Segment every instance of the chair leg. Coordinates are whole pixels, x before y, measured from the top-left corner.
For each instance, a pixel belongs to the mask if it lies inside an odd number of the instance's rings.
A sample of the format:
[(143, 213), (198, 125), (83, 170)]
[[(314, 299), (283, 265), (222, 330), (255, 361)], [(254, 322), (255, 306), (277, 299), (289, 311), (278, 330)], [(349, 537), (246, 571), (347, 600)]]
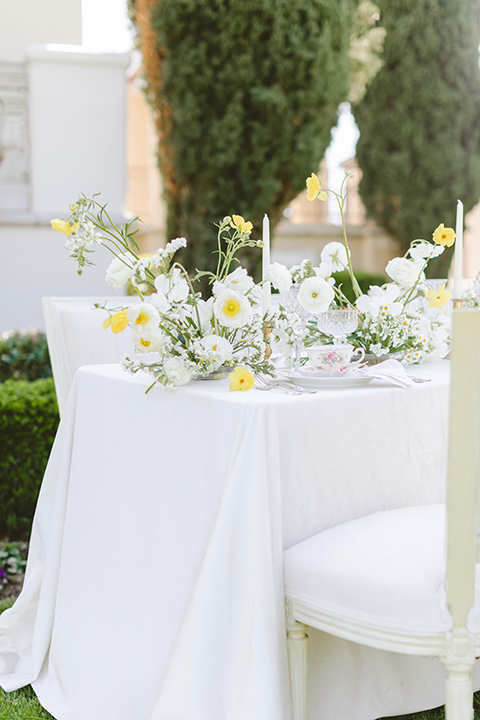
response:
[(446, 720), (473, 720), (473, 691), (472, 668), (467, 665), (459, 666), (447, 666), (446, 691), (446, 703), (445, 708)]
[(306, 625), (295, 620), (293, 614), (293, 606), (287, 598), (286, 607), (287, 647), (289, 667), (289, 673), (293, 710), (293, 720), (307, 720), (307, 663), (308, 637), (306, 633)]

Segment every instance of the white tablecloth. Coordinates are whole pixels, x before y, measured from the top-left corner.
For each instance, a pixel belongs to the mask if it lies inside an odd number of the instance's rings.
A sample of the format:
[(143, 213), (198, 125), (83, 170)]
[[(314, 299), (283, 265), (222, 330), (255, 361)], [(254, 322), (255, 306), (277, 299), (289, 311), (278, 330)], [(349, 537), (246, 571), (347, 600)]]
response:
[[(13, 608), (0, 617), (0, 683), (7, 691), (31, 682), (43, 705), (61, 720), (291, 720), (284, 632), (282, 550), (325, 528), (380, 509), (441, 501), (443, 496), (448, 394), (448, 362), (414, 368), (414, 372), (434, 379), (405, 389), (384, 385), (319, 391), (316, 395), (294, 396), (272, 392), (228, 392), (228, 381), (196, 382), (173, 393), (156, 388), (144, 395), (150, 380), (143, 375), (127, 376), (118, 366), (89, 366), (78, 371), (48, 464), (37, 507), (24, 590)], [(431, 707), (443, 702), (443, 671), (437, 660), (405, 657), (367, 649), (311, 631), (310, 719), (364, 720)]]

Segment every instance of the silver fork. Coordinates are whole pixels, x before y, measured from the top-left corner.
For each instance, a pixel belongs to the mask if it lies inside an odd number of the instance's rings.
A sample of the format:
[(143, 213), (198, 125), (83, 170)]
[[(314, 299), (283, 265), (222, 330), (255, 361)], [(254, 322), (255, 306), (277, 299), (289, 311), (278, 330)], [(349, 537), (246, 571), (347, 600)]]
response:
[(317, 391), (299, 387), (286, 381), (281, 380), (277, 380), (273, 378), (268, 378), (257, 373), (254, 375), (255, 383), (255, 387), (260, 390), (265, 391), (276, 389), (295, 395), (308, 394), (313, 394)]

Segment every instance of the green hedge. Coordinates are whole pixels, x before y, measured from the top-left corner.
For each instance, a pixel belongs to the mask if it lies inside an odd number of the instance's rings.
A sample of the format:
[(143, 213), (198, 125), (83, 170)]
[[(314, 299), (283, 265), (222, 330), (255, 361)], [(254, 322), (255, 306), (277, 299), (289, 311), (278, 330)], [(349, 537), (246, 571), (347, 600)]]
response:
[[(370, 286), (375, 285), (379, 285), (379, 286), (392, 281), (384, 274), (376, 274), (364, 272), (355, 272), (355, 275), (361, 290), (363, 293), (367, 293)], [(334, 277), (337, 287), (341, 286), (344, 293), (351, 302), (355, 302), (355, 297), (350, 276), (347, 271), (335, 273)]]
[(29, 535), (38, 493), (59, 420), (56, 396), (52, 377), (33, 381), (8, 380), (0, 384), (0, 534), (14, 539), (26, 539)]
[(45, 334), (41, 332), (13, 332), (0, 334), (0, 382), (7, 380), (33, 380), (50, 377), (52, 373), (46, 338)]

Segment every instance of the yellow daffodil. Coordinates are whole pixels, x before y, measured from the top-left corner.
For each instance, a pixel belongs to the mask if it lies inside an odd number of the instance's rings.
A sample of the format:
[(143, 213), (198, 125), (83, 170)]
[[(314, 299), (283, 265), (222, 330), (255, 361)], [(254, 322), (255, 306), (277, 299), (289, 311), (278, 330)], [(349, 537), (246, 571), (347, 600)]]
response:
[(446, 228), (442, 222), (436, 229), (433, 234), (433, 239), (436, 244), (448, 247), (450, 247), (454, 244), (456, 236), (455, 231), (451, 228)]
[(66, 221), (64, 219), (60, 219), (56, 218), (56, 219), (51, 220), (51, 225), (52, 229), (60, 232), (69, 237), (72, 232), (76, 232), (80, 227), (78, 223), (75, 223), (71, 225)]
[(250, 389), (254, 387), (254, 379), (252, 373), (245, 367), (236, 367), (232, 373), (227, 377), (230, 381), (229, 389), (233, 391), (246, 390)]
[(308, 177), (306, 181), (307, 193), (307, 200), (312, 201), (318, 198), (322, 201), (326, 201), (328, 196), (326, 192), (321, 189), (321, 183), (318, 177), (315, 173), (312, 173), (310, 177)]
[(253, 228), (253, 224), (249, 221), (245, 221), (244, 217), (236, 214), (232, 215), (231, 227), (236, 229), (243, 233), (250, 234)]
[(112, 316), (106, 318), (103, 323), (103, 329), (105, 330), (111, 326), (113, 333), (117, 334), (123, 331), (128, 325), (127, 311), (123, 310), (118, 312)]
[(428, 300), (429, 298), (428, 307), (431, 308), (435, 307), (440, 308), (444, 307), (451, 297), (451, 293), (445, 289), (447, 283), (443, 283), (438, 289), (433, 288), (428, 291), (425, 296)]

